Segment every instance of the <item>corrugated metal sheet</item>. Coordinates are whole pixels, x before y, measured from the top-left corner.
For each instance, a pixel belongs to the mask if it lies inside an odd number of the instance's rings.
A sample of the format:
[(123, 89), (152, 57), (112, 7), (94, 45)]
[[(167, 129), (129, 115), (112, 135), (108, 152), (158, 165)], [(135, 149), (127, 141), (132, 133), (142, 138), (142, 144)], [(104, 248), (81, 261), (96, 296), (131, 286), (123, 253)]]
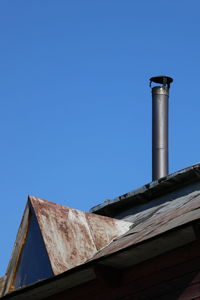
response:
[(97, 251), (109, 244), (113, 239), (125, 233), (130, 227), (132, 223), (87, 213), (47, 201), (34, 197), (29, 197), (29, 202), (37, 218), (51, 264), (53, 271), (55, 275), (59, 274), (83, 263), (87, 260), (94, 256)]

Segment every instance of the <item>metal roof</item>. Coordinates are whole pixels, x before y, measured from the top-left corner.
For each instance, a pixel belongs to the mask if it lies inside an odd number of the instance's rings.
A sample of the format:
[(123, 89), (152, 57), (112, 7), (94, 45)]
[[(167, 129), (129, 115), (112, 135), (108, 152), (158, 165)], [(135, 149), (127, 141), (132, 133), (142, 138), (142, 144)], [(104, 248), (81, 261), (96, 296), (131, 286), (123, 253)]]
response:
[(104, 247), (114, 239), (127, 231), (132, 223), (93, 214), (87, 213), (58, 204), (30, 196), (29, 199), (31, 205), (36, 215), (44, 242), (47, 250), (54, 274), (56, 275), (83, 263), (94, 255), (99, 250)]
[[(200, 170), (200, 164), (198, 164), (170, 175), (160, 180), (147, 185), (140, 189), (118, 198), (113, 202), (104, 204), (99, 208), (101, 213), (114, 213), (118, 212), (119, 208), (130, 208), (131, 202), (133, 207), (141, 203), (145, 203), (145, 209), (136, 213), (131, 212), (126, 216), (125, 220), (130, 222), (121, 221), (93, 214), (88, 214), (33, 197), (29, 197), (28, 207), (35, 213), (47, 250), (55, 275), (58, 275), (30, 286), (9, 294), (2, 298), (9, 299), (18, 299), (19, 294), (22, 299), (41, 299), (67, 289), (89, 281), (96, 278), (95, 266), (101, 264), (119, 269), (123, 269), (166, 252), (194, 241), (199, 237), (200, 203), (200, 182), (199, 178)], [(150, 207), (146, 206), (146, 202), (151, 202)], [(58, 265), (58, 258), (61, 263)], [(106, 208), (111, 205), (108, 210)], [(99, 213), (99, 209), (95, 210)]]
[(139, 244), (145, 241), (182, 226), (186, 224), (194, 221), (200, 219), (200, 185), (193, 185), (188, 193), (187, 189), (182, 188), (185, 192), (179, 195), (176, 195), (176, 198), (168, 201), (164, 203), (159, 204), (155, 202), (155, 206), (139, 213), (134, 215), (130, 215), (127, 219), (132, 221), (133, 223), (130, 230), (121, 236), (117, 238), (111, 243), (103, 249), (98, 252), (92, 259), (103, 257), (118, 252), (131, 246)]
[(178, 171), (174, 173), (155, 181), (149, 183), (139, 188), (132, 191), (110, 200), (107, 200), (103, 203), (95, 206), (90, 209), (90, 212), (97, 214), (111, 217), (115, 217), (124, 210), (135, 207), (144, 203), (147, 203), (152, 200), (169, 193), (175, 190), (181, 189), (185, 185), (187, 185), (194, 182), (199, 181), (200, 177), (200, 163), (196, 164)]
[(5, 286), (5, 291), (8, 292), (12, 287), (14, 278), (20, 262), (21, 253), (26, 242), (26, 238), (28, 234), (30, 223), (30, 215), (34, 214), (38, 223), (41, 234), (51, 266), (54, 275), (57, 275), (81, 264), (91, 258), (102, 248), (109, 244), (113, 239), (127, 231), (132, 223), (93, 214), (87, 213), (61, 205), (37, 198), (38, 197), (29, 196), (27, 204), (18, 233), (10, 262), (7, 272), (7, 278)]
[(90, 281), (96, 279), (98, 275), (95, 270), (98, 266), (111, 267), (115, 270), (121, 270), (162, 254), (166, 252), (193, 242), (199, 238), (200, 202), (200, 189), (195, 189), (187, 195), (173, 199), (165, 205), (161, 204), (154, 213), (148, 212), (145, 219), (141, 217), (138, 224), (138, 216), (135, 216), (135, 223), (129, 231), (114, 240), (107, 246), (94, 255), (93, 258), (82, 264), (56, 276), (17, 290), (3, 297), (3, 299), (19, 299), (40, 300), (47, 297), (72, 288)]

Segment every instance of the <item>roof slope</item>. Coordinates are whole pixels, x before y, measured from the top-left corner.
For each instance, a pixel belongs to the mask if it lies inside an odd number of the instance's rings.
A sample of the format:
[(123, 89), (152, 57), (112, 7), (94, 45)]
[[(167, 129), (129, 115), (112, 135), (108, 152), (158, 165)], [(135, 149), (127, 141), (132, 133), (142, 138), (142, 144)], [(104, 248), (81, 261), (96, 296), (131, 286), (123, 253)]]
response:
[(94, 255), (93, 259), (103, 257), (120, 251), (131, 246), (133, 246), (158, 236), (171, 230), (176, 229), (181, 226), (194, 221), (200, 219), (200, 185), (191, 185), (189, 189), (187, 188), (183, 188), (180, 193), (176, 193), (175, 195), (171, 194), (171, 199), (165, 202), (162, 201), (162, 199), (154, 200), (151, 208), (147, 209), (136, 214), (131, 214), (125, 218), (133, 223), (130, 230), (121, 236), (115, 239), (114, 241)]

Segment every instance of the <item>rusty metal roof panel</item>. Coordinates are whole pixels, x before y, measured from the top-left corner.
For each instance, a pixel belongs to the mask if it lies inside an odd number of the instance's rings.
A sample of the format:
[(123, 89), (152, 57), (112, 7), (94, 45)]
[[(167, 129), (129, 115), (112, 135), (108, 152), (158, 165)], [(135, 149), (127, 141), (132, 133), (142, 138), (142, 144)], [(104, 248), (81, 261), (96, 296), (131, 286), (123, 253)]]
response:
[(30, 197), (30, 201), (35, 212), (50, 260), (54, 274), (56, 275), (65, 271), (77, 265), (86, 260), (95, 253), (96, 249), (95, 245), (93, 241), (86, 222), (85, 219), (84, 213), (74, 210), (69, 209), (69, 208), (45, 201), (42, 200), (35, 197)]
[(121, 236), (117, 238), (107, 246), (96, 254), (93, 259), (106, 256), (119, 251), (128, 247), (133, 246), (152, 238), (160, 235), (166, 232), (179, 227), (190, 222), (200, 219), (200, 191), (198, 190), (190, 194), (168, 202), (157, 207), (138, 214), (132, 216), (131, 220), (133, 223), (130, 230)]
[(115, 238), (126, 232), (132, 223), (118, 220), (83, 212), (78, 210), (67, 207), (31, 196), (29, 199), (31, 205), (36, 215), (42, 235), (54, 274), (56, 275), (83, 263), (94, 255), (99, 250), (107, 245)]
[(99, 250), (104, 247), (108, 244), (117, 236), (121, 235), (120, 232), (127, 232), (130, 227), (133, 224), (130, 222), (126, 223), (128, 222), (121, 221), (123, 222), (118, 222), (119, 220), (102, 216), (94, 215), (96, 214), (85, 213), (86, 220), (89, 226), (93, 241), (94, 241), (97, 250)]
[[(35, 197), (29, 196), (28, 200), (19, 230), (9, 265), (6, 273), (7, 277), (4, 288), (3, 295), (19, 287), (26, 285), (21, 278), (19, 285), (15, 285), (15, 277), (26, 278), (28, 277), (31, 284), (39, 280), (47, 278), (64, 272), (85, 262), (94, 256), (94, 254), (107, 245), (115, 238), (123, 234), (128, 231), (132, 223), (88, 213), (73, 209)], [(40, 277), (32, 279), (30, 274), (33, 270), (29, 267), (25, 267), (23, 260), (24, 258), (29, 259), (24, 253), (28, 246), (30, 250), (30, 228), (34, 229), (38, 228), (43, 242), (37, 243), (36, 236), (36, 230), (31, 238), (32, 246), (35, 250), (41, 249), (40, 253), (47, 258), (53, 273), (47, 272), (41, 275), (41, 270), (44, 271), (43, 260), (37, 268)], [(22, 264), (24, 267), (21, 269)]]

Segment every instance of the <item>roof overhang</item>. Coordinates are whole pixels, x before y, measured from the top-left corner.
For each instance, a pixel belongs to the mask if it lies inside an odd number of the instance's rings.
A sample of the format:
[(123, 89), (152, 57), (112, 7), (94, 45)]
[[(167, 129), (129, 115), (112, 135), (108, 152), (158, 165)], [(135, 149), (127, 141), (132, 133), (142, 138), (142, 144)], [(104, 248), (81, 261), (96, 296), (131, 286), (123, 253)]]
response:
[(99, 258), (91, 260), (82, 265), (76, 267), (52, 278), (47, 279), (29, 286), (17, 290), (2, 297), (2, 300), (11, 299), (15, 300), (19, 299), (23, 300), (27, 299), (32, 300), (40, 300), (57, 294), (85, 283), (89, 282), (98, 278), (98, 273), (97, 271), (99, 267), (109, 268), (121, 272), (125, 269), (163, 254), (196, 241), (199, 237), (199, 219), (159, 235), (144, 241), (135, 245), (130, 246), (121, 250)]

